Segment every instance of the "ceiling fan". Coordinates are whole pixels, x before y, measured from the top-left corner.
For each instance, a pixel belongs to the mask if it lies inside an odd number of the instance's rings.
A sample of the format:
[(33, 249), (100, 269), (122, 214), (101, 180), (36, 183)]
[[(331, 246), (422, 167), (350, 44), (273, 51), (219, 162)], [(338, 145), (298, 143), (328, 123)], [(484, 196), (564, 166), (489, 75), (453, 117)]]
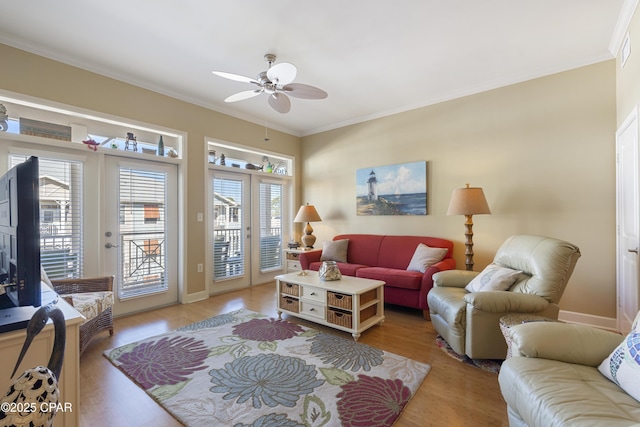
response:
[(303, 99), (322, 99), (328, 96), (326, 92), (316, 87), (310, 85), (298, 83), (292, 83), (296, 76), (297, 70), (293, 64), (289, 63), (281, 63), (273, 65), (277, 57), (272, 54), (267, 54), (263, 57), (269, 64), (269, 69), (260, 73), (255, 79), (240, 75), (218, 71), (212, 71), (215, 75), (232, 80), (249, 83), (257, 86), (256, 89), (239, 92), (226, 98), (224, 102), (235, 102), (251, 98), (264, 93), (269, 94), (268, 101), (269, 105), (275, 110), (281, 113), (289, 113), (291, 104), (287, 95)]

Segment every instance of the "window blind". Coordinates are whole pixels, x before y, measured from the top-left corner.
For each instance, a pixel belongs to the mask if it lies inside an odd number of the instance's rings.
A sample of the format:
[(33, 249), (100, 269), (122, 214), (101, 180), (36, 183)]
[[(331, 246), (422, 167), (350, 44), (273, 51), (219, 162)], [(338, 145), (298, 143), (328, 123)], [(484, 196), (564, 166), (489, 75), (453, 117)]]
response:
[(245, 270), (244, 257), (245, 248), (243, 234), (244, 224), (243, 209), (244, 205), (243, 194), (243, 181), (216, 177), (213, 180), (213, 195), (212, 206), (214, 230), (213, 249), (213, 259), (214, 281), (243, 275)]
[(261, 271), (273, 270), (282, 268), (282, 229), (281, 225), (282, 217), (282, 201), (283, 185), (274, 183), (265, 182), (261, 182), (259, 186), (260, 248), (260, 265)]
[(119, 167), (119, 209), (120, 213), (119, 236), (119, 268), (118, 293), (121, 298), (127, 298), (167, 291), (168, 287), (166, 268), (165, 242), (166, 234), (167, 173), (128, 167)]
[[(43, 157), (39, 156), (39, 175), (41, 263), (50, 278), (77, 278), (82, 277), (83, 269), (83, 214), (82, 210), (83, 178), (83, 162)], [(9, 154), (10, 168), (28, 159), (25, 155)]]

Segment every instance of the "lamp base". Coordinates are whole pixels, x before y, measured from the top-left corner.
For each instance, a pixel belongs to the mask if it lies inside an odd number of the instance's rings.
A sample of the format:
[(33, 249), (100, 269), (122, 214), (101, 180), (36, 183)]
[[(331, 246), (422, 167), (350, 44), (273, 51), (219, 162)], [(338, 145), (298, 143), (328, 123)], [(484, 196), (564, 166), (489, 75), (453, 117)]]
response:
[(474, 264), (473, 259), (474, 252), (473, 251), (473, 233), (472, 229), (473, 225), (472, 219), (472, 215), (465, 215), (466, 220), (465, 223), (465, 235), (466, 239), (465, 244), (465, 262), (467, 271), (473, 271)]
[(301, 237), (301, 240), (306, 249), (312, 249), (314, 244), (316, 241), (316, 237), (312, 234), (313, 230), (309, 223), (307, 221), (307, 224), (304, 229), (305, 235)]
[(301, 240), (305, 248), (312, 249), (316, 241), (316, 237), (312, 234), (308, 234), (301, 237)]

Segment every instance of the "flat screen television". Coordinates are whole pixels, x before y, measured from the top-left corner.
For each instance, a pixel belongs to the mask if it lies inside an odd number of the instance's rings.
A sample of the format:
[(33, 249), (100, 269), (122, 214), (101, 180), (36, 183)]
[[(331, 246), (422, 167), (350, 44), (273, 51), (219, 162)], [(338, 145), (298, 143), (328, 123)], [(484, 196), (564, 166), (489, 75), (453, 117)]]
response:
[(41, 306), (40, 263), (39, 162), (37, 157), (30, 157), (24, 162), (12, 168), (0, 178), (0, 282), (5, 292), (0, 298), (0, 308), (31, 306), (36, 307)]

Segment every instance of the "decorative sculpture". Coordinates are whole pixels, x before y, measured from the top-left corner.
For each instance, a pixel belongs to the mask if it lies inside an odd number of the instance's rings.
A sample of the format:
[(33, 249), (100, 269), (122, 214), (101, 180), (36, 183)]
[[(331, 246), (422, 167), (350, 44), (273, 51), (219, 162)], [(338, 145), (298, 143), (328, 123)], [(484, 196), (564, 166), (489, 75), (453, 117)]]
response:
[[(136, 152), (137, 152), (137, 140), (136, 136), (132, 133), (128, 131), (127, 136), (127, 137), (125, 141), (125, 151), (129, 151), (130, 150)], [(130, 145), (131, 142), (131, 147)]]
[(6, 132), (8, 129), (8, 117), (6, 107), (2, 104), (0, 104), (0, 132)]
[(84, 142), (82, 143), (87, 145), (87, 148), (92, 149), (94, 152), (97, 151), (97, 147), (100, 145), (93, 139), (90, 138), (86, 140), (81, 141)]
[(0, 426), (52, 426), (59, 403), (60, 394), (58, 387), (58, 381), (62, 368), (66, 337), (66, 327), (63, 313), (56, 305), (58, 299), (38, 309), (29, 322), (26, 330), (27, 334), (25, 341), (11, 376), (13, 378), (28, 349), (36, 335), (41, 332), (49, 319), (53, 320), (54, 330), (54, 338), (53, 349), (47, 367), (41, 366), (26, 370), (12, 385), (0, 402)]

